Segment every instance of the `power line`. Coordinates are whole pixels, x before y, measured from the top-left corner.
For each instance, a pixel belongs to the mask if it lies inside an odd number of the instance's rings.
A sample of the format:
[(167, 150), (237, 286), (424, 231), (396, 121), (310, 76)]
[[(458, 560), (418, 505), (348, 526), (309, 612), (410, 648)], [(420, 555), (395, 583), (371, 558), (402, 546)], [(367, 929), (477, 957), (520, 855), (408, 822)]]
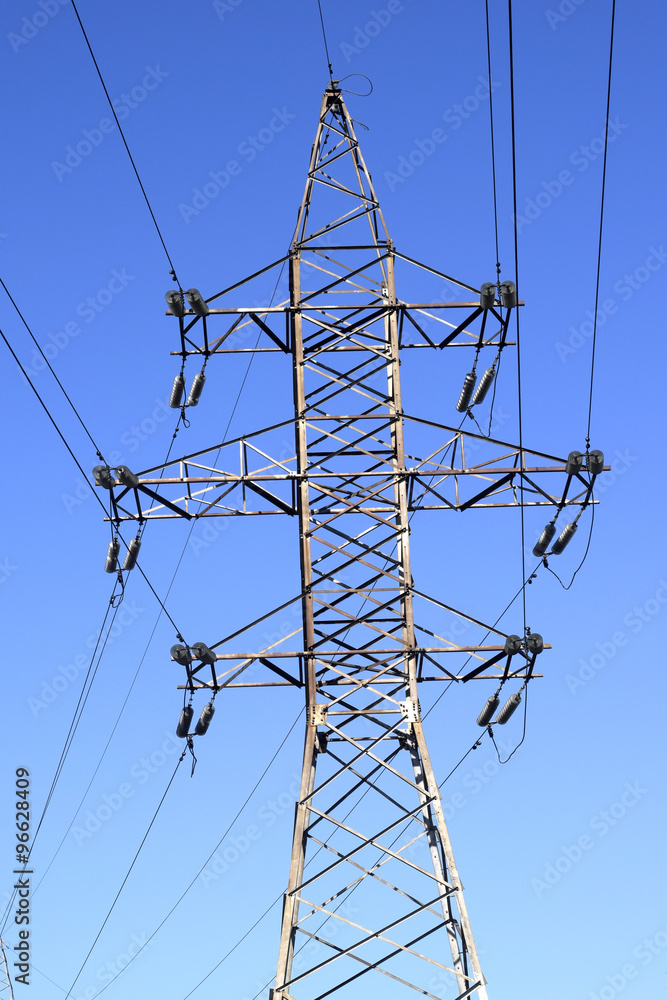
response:
[(117, 716), (105, 746), (99, 758), (92, 776), (75, 810), (71, 821), (57, 848), (55, 853), (42, 875), (33, 892), (34, 895), (46, 876), (57, 857), (73, 824), (98, 772), (126, 707), (153, 638), (163, 610), (160, 609), (149, 638), (123, 703)]
[[(513, 32), (512, 1), (508, 0), (509, 40), (510, 94), (513, 204), (514, 253), (516, 294), (517, 298), (516, 319), (517, 341), (517, 369), (519, 446), (521, 457), (521, 465), (523, 465), (522, 399), (521, 363), (520, 324), (518, 302), (520, 295), (518, 252), (516, 153), (514, 74)], [(526, 631), (526, 604), (525, 539), (524, 482), (521, 474), (520, 483), (521, 558), (523, 584), (521, 589), (522, 594), (524, 636)]]
[[(83, 685), (49, 790), (32, 841), (29, 856), (33, 853), (35, 844), (60, 777), (78, 727), (103, 654), (120, 605), (113, 605), (114, 593), (112, 592), (91, 658)], [(16, 894), (16, 889), (8, 902), (2, 917), (2, 931), (9, 917)], [(96, 664), (95, 660), (107, 619), (113, 607), (114, 612)], [(23, 866), (26, 867), (29, 862), (29, 857)]]
[[(119, 605), (114, 606), (110, 600), (98, 637), (84, 682), (60, 759), (48, 794), (43, 812), (33, 839), (33, 845), (54, 792), (77, 730), (91, 690), (117, 614)], [(114, 607), (114, 613), (109, 624), (102, 648), (95, 664), (95, 659), (108, 614), (112, 607)]]
[(129, 966), (144, 949), (156, 935), (179, 905), (195, 883), (225, 839), (228, 834), (235, 824), (270, 769), (292, 732), (304, 711), (300, 710), (290, 728), (252, 789), (229, 824), (218, 842), (179, 898), (153, 932), (126, 965), (95, 996), (100, 996)]
[(153, 816), (116, 895), (92, 944), (69, 989), (66, 994), (66, 1000), (71, 994), (109, 918), (131, 873), (153, 825), (158, 815), (179, 768), (187, 752), (187, 745), (177, 762), (171, 777), (156, 809)]
[(600, 217), (596, 279), (595, 302), (592, 343), (590, 385), (586, 445), (588, 450), (590, 443), (590, 436), (593, 394), (594, 371), (596, 348), (597, 323), (601, 262), (606, 179), (611, 87), (612, 79), (613, 46), (614, 36), (615, 12), (616, 2), (612, 0), (609, 59), (604, 144)]
[(486, 34), (489, 90), (490, 132), (493, 190), (494, 220), (496, 264), (498, 279), (500, 275), (499, 246), (497, 202), (496, 168), (495, 157), (494, 124), (493, 111), (491, 53), (489, 9), (488, 0), (485, 0), (486, 16)]
[[(107, 510), (90, 480), (44, 401), (12, 347), (4, 332), (0, 328), (0, 334), (6, 345), (37, 398), (52, 424), (90, 489), (92, 494), (100, 505), (109, 520), (113, 520), (111, 512)], [(185, 642), (174, 620), (167, 610), (141, 566), (137, 562), (136, 566), (176, 631), (177, 637)], [(104, 460), (94, 441), (60, 381), (51, 369), (60, 387), (96, 449), (96, 452), (104, 463)], [(13, 304), (32, 336), (31, 332), (13, 299), (9, 296)], [(120, 538), (127, 547), (124, 538), (118, 533)]]
[(321, 0), (318, 0), (319, 13), (323, 37), (327, 62), (331, 82), (333, 86), (333, 76), (332, 65), (330, 59), (326, 33), (322, 9)]
[(51, 413), (12, 347), (4, 332), (0, 328), (0, 335), (5, 343), (12, 356), (26, 379), (53, 426), (89, 487), (106, 515), (109, 514), (101, 499), (94, 489), (87, 474), (82, 467)]
[[(165, 606), (160, 602), (160, 607), (151, 634), (147, 642), (125, 698), (114, 723), (113, 727), (87, 786), (74, 812), (73, 817), (54, 854), (36, 886), (33, 895), (40, 886), (57, 857), (88, 793), (97, 774), (112, 740), (125, 709), (154, 636)], [(186, 547), (184, 547), (164, 599), (167, 599), (174, 583), (178, 569)], [(179, 418), (167, 455), (167, 460), (173, 444), (173, 439), (178, 429)], [(113, 628), (113, 620), (109, 628)]]
[[(73, 824), (98, 772), (104, 758), (126, 707), (153, 638), (164, 609), (165, 608), (161, 605), (150, 636), (144, 650), (127, 693), (115, 721), (109, 736), (86, 788), (74, 812), (72, 819), (55, 852), (33, 892), (34, 895), (46, 876), (57, 857)], [(174, 581), (176, 573), (174, 574), (166, 595), (165, 600), (168, 596)], [(98, 666), (105, 649), (107, 640), (105, 640), (105, 645), (101, 651), (97, 666)], [(113, 618), (109, 627), (109, 633), (113, 625)], [(94, 659), (95, 653), (92, 654)], [(73, 739), (74, 733), (71, 734)]]
[[(281, 892), (263, 913), (245, 933), (219, 961), (182, 999), (187, 1000), (231, 955), (241, 944), (277, 904), (283, 896), (285, 892)], [(266, 987), (268, 983), (260, 989), (260, 994)], [(269, 983), (274, 980), (272, 978)]]
[[(90, 480), (63, 434), (55, 420), (4, 333), (1, 329), (0, 335), (10, 351), (14, 359), (40, 403), (89, 487), (92, 494), (103, 509), (106, 516), (112, 521), (111, 511), (107, 510)], [(103, 463), (107, 464), (87, 426), (49, 362), (17, 304), (9, 292), (6, 285), (0, 277), (0, 283), (30, 336), (44, 358), (54, 378), (96, 451), (97, 455)], [(136, 565), (147, 584), (173, 626), (179, 639), (185, 642), (174, 620), (165, 607), (141, 566), (137, 563)], [(180, 416), (167, 454), (169, 455), (180, 421)], [(125, 540), (118, 530), (118, 535), (126, 546)]]
[[(116, 586), (114, 582), (112, 595), (108, 604), (88, 670), (52, 782), (42, 813), (32, 840), (32, 850), (42, 825), (77, 730), (120, 604), (114, 604)], [(75, 454), (36, 387), (32, 381), (3, 331), (0, 329), (0, 335), (74, 462), (107, 516), (107, 511)], [(104, 461), (103, 457), (81, 416), (46, 358), (50, 370), (101, 460)], [(40, 352), (44, 355), (30, 328), (4, 283), (0, 280), (3, 288)], [(108, 616), (113, 607), (113, 614), (111, 622), (96, 664), (95, 658)], [(6, 924), (14, 896), (12, 896), (3, 915), (2, 927)], [(144, 578), (159, 601), (158, 597), (143, 571), (139, 568)], [(169, 618), (173, 621), (162, 605)]]
[(106, 463), (104, 458), (89, 430), (53, 368), (48, 358), (33, 333), (28, 323), (8, 289), (4, 281), (0, 277), (0, 283), (20, 319), (45, 362), (78, 420), (94, 448), (97, 455), (102, 462)]
[(76, 3), (72, 0), (72, 6), (86, 43), (115, 121), (142, 193), (161, 243), (170, 266), (170, 272), (177, 285), (181, 288), (173, 263), (140, 176), (107, 88), (77, 8)]
[[(120, 605), (114, 602), (116, 595), (116, 581), (100, 628), (96, 644), (81, 692), (56, 769), (36, 831), (32, 839), (32, 850), (54, 793), (78, 727)], [(0, 329), (0, 335), (76, 465), (106, 515), (110, 515), (53, 416), (21, 362), (4, 332)], [(31, 337), (44, 357), (46, 362), (58, 385), (94, 447), (98, 456), (104, 463), (104, 459), (86, 425), (44, 354), (25, 319), (1, 278), (0, 280), (3, 288)], [(137, 562), (137, 567), (179, 636), (179, 630), (142, 568)], [(100, 654), (95, 665), (95, 658), (108, 616), (113, 607), (113, 615)], [(2, 927), (6, 924), (14, 897), (14, 893), (5, 910), (2, 920)]]
[[(104, 758), (121, 718), (135, 684), (140, 670), (143, 664), (149, 648), (154, 636), (162, 613), (164, 612), (170, 620), (172, 624), (176, 628), (175, 624), (167, 612), (164, 604), (157, 595), (147, 578), (143, 570), (139, 567), (141, 573), (156, 597), (160, 606), (160, 610), (155, 621), (151, 634), (148, 640), (127, 694), (116, 719), (106, 744), (98, 761), (92, 776), (75, 811), (72, 819), (55, 852), (35, 889), (35, 892), (43, 880), (56, 859), (75, 820), (79, 810), (91, 786)], [(227, 435), (233, 418), (242, 394), (253, 361), (254, 355), (251, 355), (243, 378), (223, 436), (223, 442)], [(196, 522), (193, 521), (184, 544), (165, 596), (165, 601), (167, 600), (174, 583), (183, 558), (193, 529)], [(182, 414), (178, 419), (165, 459), (165, 464), (168, 461), (182, 417)], [(271, 302), (273, 301), (282, 273), (282, 267), (271, 298)], [(113, 625), (113, 620), (110, 626), (110, 629)], [(54, 783), (52, 790), (56, 787)], [(9, 906), (11, 908), (11, 900)], [(93, 660), (95, 653), (93, 653)]]

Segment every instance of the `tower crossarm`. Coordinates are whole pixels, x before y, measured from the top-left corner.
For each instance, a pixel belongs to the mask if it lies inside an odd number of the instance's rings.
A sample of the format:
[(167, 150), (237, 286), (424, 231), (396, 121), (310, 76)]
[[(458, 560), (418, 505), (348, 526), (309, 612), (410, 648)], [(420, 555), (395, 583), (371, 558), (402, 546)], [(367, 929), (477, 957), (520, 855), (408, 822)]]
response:
[[(294, 419), (139, 472), (139, 487), (129, 487), (116, 480), (112, 492), (115, 513), (120, 521), (164, 519), (185, 516), (197, 518), (267, 514), (297, 515), (297, 492), (300, 483), (307, 483), (312, 493), (311, 508), (314, 516), (332, 519), (344, 514), (392, 515), (396, 510), (395, 489), (400, 480), (407, 487), (407, 511), (430, 510), (464, 511), (469, 508), (525, 507), (580, 508), (596, 502), (593, 496), (594, 476), (584, 471), (570, 477), (566, 472), (566, 459), (529, 450), (509, 443), (404, 414), (365, 413), (313, 415), (305, 418), (305, 427), (314, 437), (306, 468), (297, 471), (295, 454), (285, 452), (285, 437), (294, 433)], [(424, 458), (409, 458), (410, 465), (398, 470), (392, 464), (391, 427), (399, 419), (408, 427), (426, 426), (433, 435), (433, 450)], [(365, 460), (367, 468), (331, 468), (331, 463), (342, 458)], [(550, 475), (560, 473), (561, 489), (553, 493)], [(355, 482), (353, 493), (343, 484)]]

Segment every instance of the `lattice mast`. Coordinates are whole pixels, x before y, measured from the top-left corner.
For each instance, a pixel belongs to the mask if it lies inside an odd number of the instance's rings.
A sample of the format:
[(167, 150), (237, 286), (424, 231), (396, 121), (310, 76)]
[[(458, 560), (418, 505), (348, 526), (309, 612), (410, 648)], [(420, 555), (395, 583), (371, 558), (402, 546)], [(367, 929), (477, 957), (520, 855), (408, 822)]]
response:
[(8, 967), (4, 944), (0, 938), (0, 1000), (14, 1000), (14, 993), (11, 978)]
[[(432, 869), (426, 876), (428, 902), (404, 894), (403, 909), (382, 930), (358, 926), (370, 944), (389, 940), (391, 949), (416, 957), (415, 949), (392, 940), (391, 930), (430, 913), (448, 935), (459, 994), (467, 995), (475, 984), (479, 998), (487, 997), (456, 872), (419, 715), (416, 648), (411, 587), (407, 488), (400, 383), (399, 344), (392, 245), (350, 119), (338, 91), (325, 92), (291, 259), (290, 300), (292, 321), (299, 520), (302, 575), (307, 722), (301, 789), (297, 808), (289, 883), (285, 898), (274, 1000), (288, 996), (334, 961), (342, 966), (349, 955), (362, 969), (340, 977), (336, 992), (379, 963), (374, 955), (369, 962), (357, 941), (342, 949), (311, 924), (337, 919), (336, 899), (364, 879), (380, 879), (389, 894), (403, 894), (401, 888), (378, 874), (382, 866), (409, 867), (411, 877), (424, 877), (402, 854), (418, 827), (430, 850)], [(380, 825), (351, 833), (342, 816), (363, 788), (372, 797), (386, 794), (387, 779), (402, 784), (402, 796), (389, 800), (397, 814)], [(333, 221), (309, 229), (311, 202), (319, 184), (337, 186), (353, 207)], [(331, 953), (297, 973), (292, 966), (298, 933), (323, 944)], [(345, 156), (351, 160), (357, 187), (346, 187), (329, 173), (332, 163)], [(331, 297), (340, 290), (363, 298), (363, 305), (332, 312)], [(330, 288), (302, 289), (302, 275), (310, 282), (321, 267), (331, 272)], [(368, 222), (369, 244), (347, 243), (344, 236)], [(394, 850), (380, 844), (398, 830), (403, 843)], [(359, 856), (370, 847), (380, 855), (360, 866)], [(337, 229), (343, 245), (329, 250), (327, 241)], [(311, 508), (311, 497), (320, 509), (324, 495), (330, 499), (330, 511)], [(306, 304), (321, 306), (313, 315), (301, 311)], [(309, 852), (316, 870), (304, 873)], [(343, 915), (347, 931), (356, 924)], [(396, 748), (406, 760), (398, 766)], [(318, 824), (328, 827), (324, 841)], [(351, 459), (357, 474), (348, 475)], [(318, 893), (318, 882), (330, 888)]]
[[(234, 339), (250, 329), (261, 331), (255, 350), (291, 356), (295, 414), (284, 421), (136, 475), (126, 468), (96, 470), (97, 483), (110, 490), (114, 521), (263, 515), (289, 515), (298, 522), (301, 590), (277, 610), (300, 602), (302, 627), (260, 652), (238, 652), (240, 638), (271, 618), (272, 611), (213, 644), (175, 645), (171, 657), (187, 667), (186, 690), (228, 697), (237, 686), (297, 686), (305, 690), (306, 720), (302, 778), (296, 812), (289, 879), (283, 907), (277, 974), (271, 1000), (354, 1000), (376, 980), (386, 998), (402, 997), (412, 990), (430, 998), (488, 998), (424, 734), (418, 690), (423, 681), (463, 684), (472, 679), (524, 687), (533, 676), (542, 637), (508, 635), (416, 588), (410, 568), (410, 519), (414, 512), (526, 506), (549, 507), (554, 520), (566, 508), (586, 509), (602, 461), (573, 454), (566, 460), (404, 413), (401, 399), (400, 352), (449, 347), (498, 353), (504, 348), (516, 298), (511, 285), (474, 287), (407, 258), (393, 247), (340, 90), (334, 82), (325, 90), (293, 245), (286, 258), (205, 301), (195, 292), (167, 294), (170, 311), (179, 318), (182, 360), (249, 350)], [(444, 279), (470, 301), (409, 303), (396, 297), (395, 268), (398, 261)], [(276, 305), (258, 307), (226, 304), (259, 275), (288, 263), (290, 299)], [(460, 616), (480, 637), (464, 647), (439, 636), (421, 617), (434, 606)], [(406, 459), (406, 430), (418, 437), (426, 457)], [(289, 425), (295, 430), (295, 455), (285, 459), (279, 446)], [(566, 476), (561, 495), (550, 494), (545, 482), (554, 471)], [(171, 403), (178, 407), (184, 388), (178, 375)], [(188, 735), (192, 709), (179, 722), (179, 735)]]

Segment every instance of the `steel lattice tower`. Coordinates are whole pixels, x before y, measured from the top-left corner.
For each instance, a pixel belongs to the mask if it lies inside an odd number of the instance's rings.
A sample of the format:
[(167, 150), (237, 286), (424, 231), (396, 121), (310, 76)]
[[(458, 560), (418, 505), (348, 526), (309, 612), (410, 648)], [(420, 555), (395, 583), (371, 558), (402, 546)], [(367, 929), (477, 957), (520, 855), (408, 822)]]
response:
[(12, 983), (5, 952), (4, 943), (0, 938), (0, 1000), (14, 1000), (14, 995)]
[[(228, 305), (257, 274), (206, 300), (188, 295), (190, 309), (172, 292), (171, 310), (179, 319), (182, 359), (232, 353), (243, 328), (262, 332), (256, 350), (292, 356), (294, 415), (283, 422), (135, 475), (121, 466), (111, 488), (114, 520), (283, 514), (297, 520), (302, 591), (281, 608), (300, 601), (302, 627), (260, 652), (238, 652), (238, 636), (249, 635), (257, 621), (209, 646), (173, 647), (187, 669), (186, 688), (210, 692), (259, 684), (303, 687), (307, 709), (301, 786), (296, 811), (289, 878), (284, 900), (274, 1000), (364, 997), (375, 978), (385, 997), (404, 997), (411, 989), (427, 997), (488, 998), (422, 726), (418, 687), (424, 681), (464, 683), (473, 679), (524, 686), (532, 676), (539, 645), (486, 625), (416, 588), (410, 568), (410, 518), (414, 511), (462, 511), (472, 507), (545, 506), (552, 511), (589, 505), (595, 473), (556, 457), (405, 414), (401, 402), (399, 355), (405, 349), (505, 347), (514, 299), (485, 293), (403, 256), (393, 247), (340, 90), (333, 82), (324, 94), (294, 241), (287, 256), (269, 267), (289, 266), (289, 300), (271, 307)], [(406, 303), (396, 296), (396, 262), (447, 279), (468, 301)], [(433, 606), (461, 616), (496, 641), (461, 646), (440, 637), (425, 624), (425, 612)], [(406, 457), (405, 437), (411, 433), (427, 446), (424, 458)], [(556, 471), (567, 481), (560, 497), (547, 491), (546, 477)], [(289, 427), (294, 429), (295, 454), (284, 459), (279, 445)]]

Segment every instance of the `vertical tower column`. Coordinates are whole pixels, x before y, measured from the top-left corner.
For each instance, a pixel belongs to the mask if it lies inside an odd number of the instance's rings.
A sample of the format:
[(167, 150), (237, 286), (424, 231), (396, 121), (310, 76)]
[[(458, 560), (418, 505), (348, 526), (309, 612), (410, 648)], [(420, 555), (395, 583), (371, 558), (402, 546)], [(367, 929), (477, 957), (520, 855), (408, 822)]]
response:
[[(430, 964), (454, 982), (459, 996), (486, 996), (420, 720), (410, 549), (410, 533), (401, 392), (398, 314), (392, 244), (379, 236), (377, 203), (342, 100), (334, 92), (325, 96), (289, 269), (300, 559), (302, 579), (303, 655), (306, 686), (306, 731), (299, 801), (296, 806), (290, 872), (283, 908), (279, 956), (273, 1000), (315, 1000), (331, 994), (354, 997), (358, 978), (374, 970), (427, 996), (415, 966)], [(350, 155), (363, 209), (352, 209), (357, 222), (369, 217), (371, 239), (344, 237), (332, 248), (327, 226), (307, 235), (314, 187), (326, 162), (341, 158)], [(415, 947), (439, 930), (447, 942), (453, 965), (444, 964), (438, 947), (428, 955)], [(300, 932), (310, 949), (295, 963)], [(326, 172), (326, 185), (351, 193)], [(337, 146), (325, 153), (326, 138), (333, 133)]]

